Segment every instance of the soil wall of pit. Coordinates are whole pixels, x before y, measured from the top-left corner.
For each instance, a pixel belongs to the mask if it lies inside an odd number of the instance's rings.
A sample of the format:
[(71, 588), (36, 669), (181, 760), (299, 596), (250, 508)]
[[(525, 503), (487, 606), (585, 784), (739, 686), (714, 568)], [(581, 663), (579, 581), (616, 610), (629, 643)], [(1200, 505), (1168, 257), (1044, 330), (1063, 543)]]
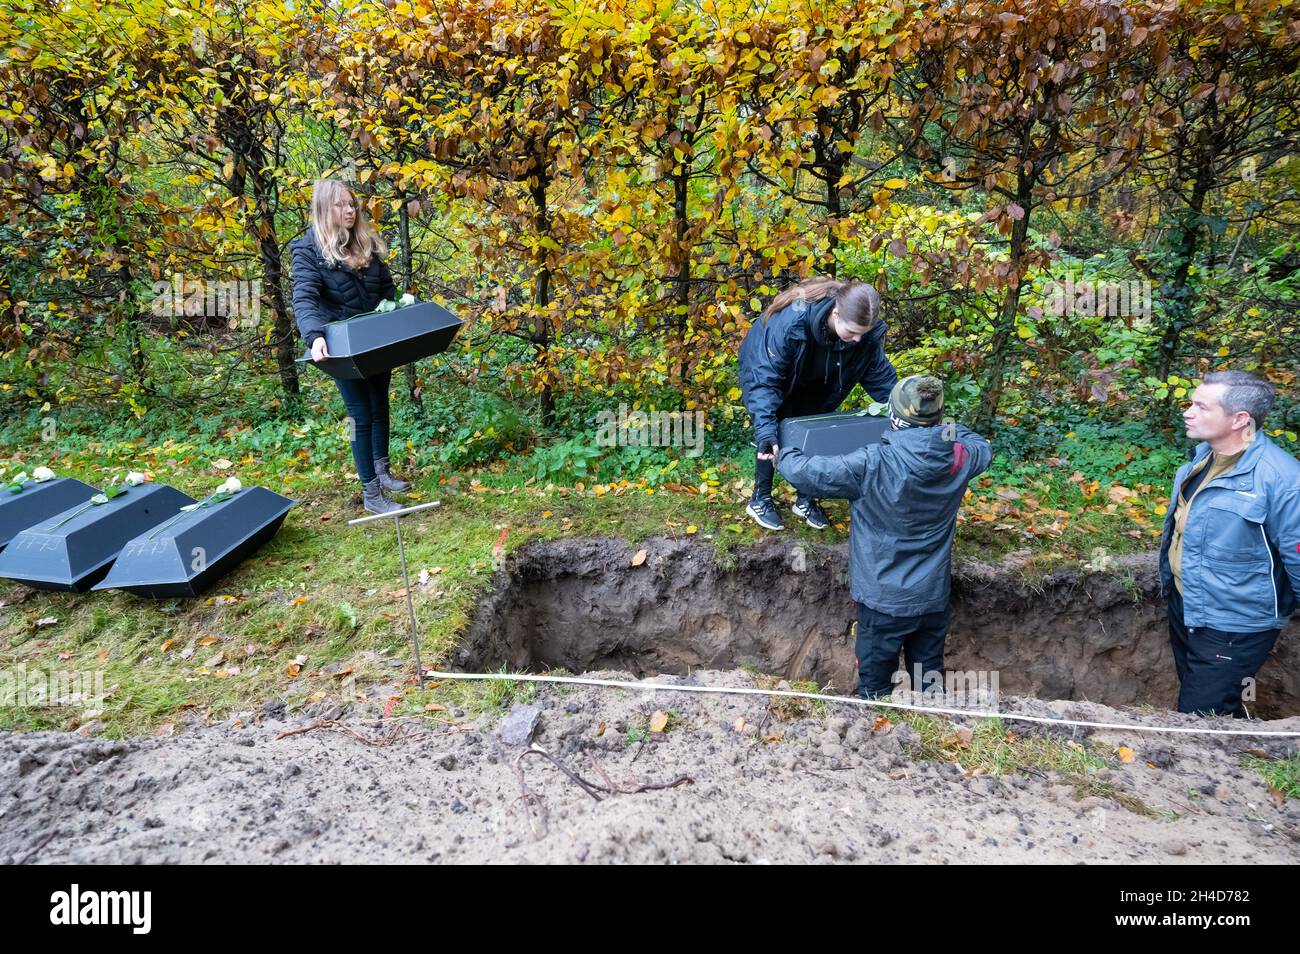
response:
[[(477, 609), (452, 659), (462, 669), (622, 669), (641, 675), (746, 666), (792, 679), (811, 679), (838, 692), (851, 692), (856, 682), (852, 628), (855, 611), (847, 586), (847, 544), (820, 546), (771, 540), (736, 551), (733, 564), (719, 565), (714, 549), (705, 541), (656, 539), (643, 543), (648, 558), (633, 567), (633, 550), (620, 541), (593, 538), (537, 542), (514, 553)], [(1100, 573), (1073, 566), (1054, 570), (1031, 583), (1013, 559), (997, 565), (958, 560), (953, 573), (953, 612), (945, 663), (949, 670), (997, 671), (1000, 692), (1050, 699), (1084, 699), (1115, 706), (1147, 704), (1168, 709), (1176, 704), (1177, 684), (1154, 553), (1117, 558)], [(1271, 718), (1300, 713), (1300, 624), (1292, 621), (1260, 673), (1252, 713)]]

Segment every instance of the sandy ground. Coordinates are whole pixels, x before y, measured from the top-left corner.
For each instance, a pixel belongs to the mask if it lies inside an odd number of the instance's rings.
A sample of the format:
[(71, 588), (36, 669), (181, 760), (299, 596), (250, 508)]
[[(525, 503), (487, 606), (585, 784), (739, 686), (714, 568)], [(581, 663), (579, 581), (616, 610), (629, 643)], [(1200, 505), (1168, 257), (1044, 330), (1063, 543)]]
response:
[[(774, 720), (761, 698), (547, 686), (537, 691), (534, 741), (589, 782), (624, 789), (690, 778), (676, 787), (592, 797), (551, 762), (503, 739), (504, 721), (441, 726), (375, 718), (377, 709), (363, 704), (342, 716), (343, 724), (362, 736), (396, 741), (371, 746), (337, 725), (276, 737), (337, 712), (322, 711), (285, 720), (274, 706), (241, 725), (188, 726), (175, 738), (116, 741), (63, 732), (0, 735), (0, 862), (160, 863), (551, 862), (1295, 863), (1300, 860), (1300, 803), (1275, 801), (1260, 778), (1238, 764), (1243, 750), (1294, 753), (1296, 740), (1266, 742), (1110, 731), (1050, 730), (1099, 747), (1132, 746), (1134, 761), (1103, 771), (1103, 778), (1157, 811), (1152, 818), (1095, 795), (1082, 798), (1057, 775), (969, 776), (957, 765), (917, 760), (914, 730), (902, 724), (878, 732), (874, 712), (838, 705), (819, 717)], [(1003, 697), (1002, 711), (1166, 725), (1209, 724), (1176, 714), (1136, 714), (1080, 702), (1047, 703)], [(739, 669), (658, 680), (752, 687), (753, 675)], [(630, 743), (625, 726), (644, 722), (655, 709), (673, 710), (667, 731)], [(1300, 731), (1300, 717), (1254, 726)], [(510, 720), (529, 722), (530, 711), (517, 708)], [(1016, 732), (1044, 731), (1011, 721)], [(525, 801), (518, 770), (533, 797)]]

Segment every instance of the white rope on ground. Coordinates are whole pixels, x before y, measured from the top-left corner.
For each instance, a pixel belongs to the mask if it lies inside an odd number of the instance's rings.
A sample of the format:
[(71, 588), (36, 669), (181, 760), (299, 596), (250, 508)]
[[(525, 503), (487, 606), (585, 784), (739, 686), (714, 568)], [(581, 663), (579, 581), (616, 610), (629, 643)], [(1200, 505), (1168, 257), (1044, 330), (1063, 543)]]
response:
[(488, 673), (450, 673), (429, 670), (424, 673), (427, 679), (479, 681), (512, 681), (567, 684), (651, 691), (665, 690), (670, 691), (787, 697), (959, 716), (1003, 719), (1011, 721), (1143, 732), (1251, 737), (1300, 738), (1300, 731), (1259, 731), (1189, 727), (1148, 726), (1134, 724), (1106, 723), (954, 708), (928, 707), (909, 704), (789, 690), (769, 690), (742, 687), (696, 686), (665, 684), (639, 681), (635, 682), (526, 674)]

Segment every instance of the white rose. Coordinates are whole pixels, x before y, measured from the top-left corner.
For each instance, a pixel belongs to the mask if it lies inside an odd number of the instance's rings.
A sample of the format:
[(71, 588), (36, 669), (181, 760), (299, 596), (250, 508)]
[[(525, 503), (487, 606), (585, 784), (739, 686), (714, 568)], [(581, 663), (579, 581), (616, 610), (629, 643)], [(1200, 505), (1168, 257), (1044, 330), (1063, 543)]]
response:
[(242, 489), (242, 484), (236, 477), (229, 477), (218, 489), (218, 493), (235, 493)]
[(12, 478), (11, 483), (16, 484), (21, 486), (23, 484), (28, 480), (28, 476), (26, 472), (21, 472)]
[(145, 476), (143, 473), (131, 471), (127, 474), (124, 483), (130, 486), (137, 486), (145, 482)]
[(403, 306), (413, 305), (416, 301), (415, 297), (410, 292), (402, 294), (400, 301)]
[(43, 467), (34, 468), (32, 479), (37, 482), (44, 482), (54, 478), (54, 472), (47, 467)]

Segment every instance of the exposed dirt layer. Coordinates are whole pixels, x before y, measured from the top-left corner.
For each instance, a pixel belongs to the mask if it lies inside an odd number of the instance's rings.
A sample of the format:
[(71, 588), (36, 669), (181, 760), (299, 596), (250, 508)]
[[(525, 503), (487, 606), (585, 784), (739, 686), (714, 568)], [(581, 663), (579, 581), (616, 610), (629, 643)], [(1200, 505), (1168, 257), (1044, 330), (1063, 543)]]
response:
[[(811, 679), (838, 692), (851, 692), (856, 682), (851, 624), (856, 613), (847, 588), (847, 546), (813, 547), (774, 540), (738, 552), (734, 567), (720, 568), (708, 543), (657, 538), (644, 544), (645, 562), (633, 566), (634, 549), (611, 539), (570, 539), (533, 544), (516, 553), (479, 609), (454, 659), (459, 669), (615, 668), (642, 675), (744, 666), (794, 679)], [(1000, 691), (1046, 699), (1091, 700), (1113, 706), (1142, 705), (1169, 708), (1176, 706), (1177, 684), (1154, 554), (1116, 558), (1099, 572), (1073, 566), (1052, 571), (1030, 585), (1013, 558), (996, 565), (960, 561), (954, 569), (953, 615), (945, 660), (948, 670), (997, 672)], [(1253, 713), (1269, 717), (1300, 714), (1300, 623), (1292, 622), (1260, 673)]]
[[(957, 765), (917, 759), (918, 734), (904, 724), (882, 732), (874, 712), (850, 704), (784, 721), (773, 717), (762, 698), (577, 687), (543, 687), (529, 704), (497, 724), (405, 728), (422, 735), (376, 747), (332, 727), (276, 738), (294, 725), (278, 720), (276, 706), (240, 727), (191, 725), (177, 738), (112, 741), (63, 732), (0, 735), (0, 862), (802, 862), (817, 861), (969, 863), (1108, 862), (1295, 863), (1300, 860), (1300, 804), (1274, 800), (1259, 777), (1239, 764), (1247, 747), (1276, 755), (1295, 752), (1294, 743), (1146, 736), (1133, 732), (1059, 730), (1098, 753), (1130, 745), (1137, 757), (1092, 776), (1108, 795), (1086, 794), (1057, 772), (971, 778)], [(523, 749), (503, 741), (500, 733), (535, 716), (535, 741), (589, 781), (626, 789), (691, 777), (688, 785), (594, 799), (551, 764), (534, 755), (521, 765), (533, 801), (526, 807), (515, 765)], [(1104, 721), (1137, 719), (1146, 724), (1205, 725), (1189, 716), (1123, 713), (1088, 703), (1044, 703), (1003, 698), (1003, 710)], [(404, 729), (375, 719), (379, 702), (354, 707), (347, 725), (366, 737), (387, 738)], [(753, 674), (737, 670), (661, 678), (663, 682), (753, 686)], [(628, 741), (656, 709), (671, 713), (667, 731)], [(1027, 736), (1041, 730), (1008, 716), (1007, 728)], [(1300, 731), (1300, 717), (1255, 726)]]

